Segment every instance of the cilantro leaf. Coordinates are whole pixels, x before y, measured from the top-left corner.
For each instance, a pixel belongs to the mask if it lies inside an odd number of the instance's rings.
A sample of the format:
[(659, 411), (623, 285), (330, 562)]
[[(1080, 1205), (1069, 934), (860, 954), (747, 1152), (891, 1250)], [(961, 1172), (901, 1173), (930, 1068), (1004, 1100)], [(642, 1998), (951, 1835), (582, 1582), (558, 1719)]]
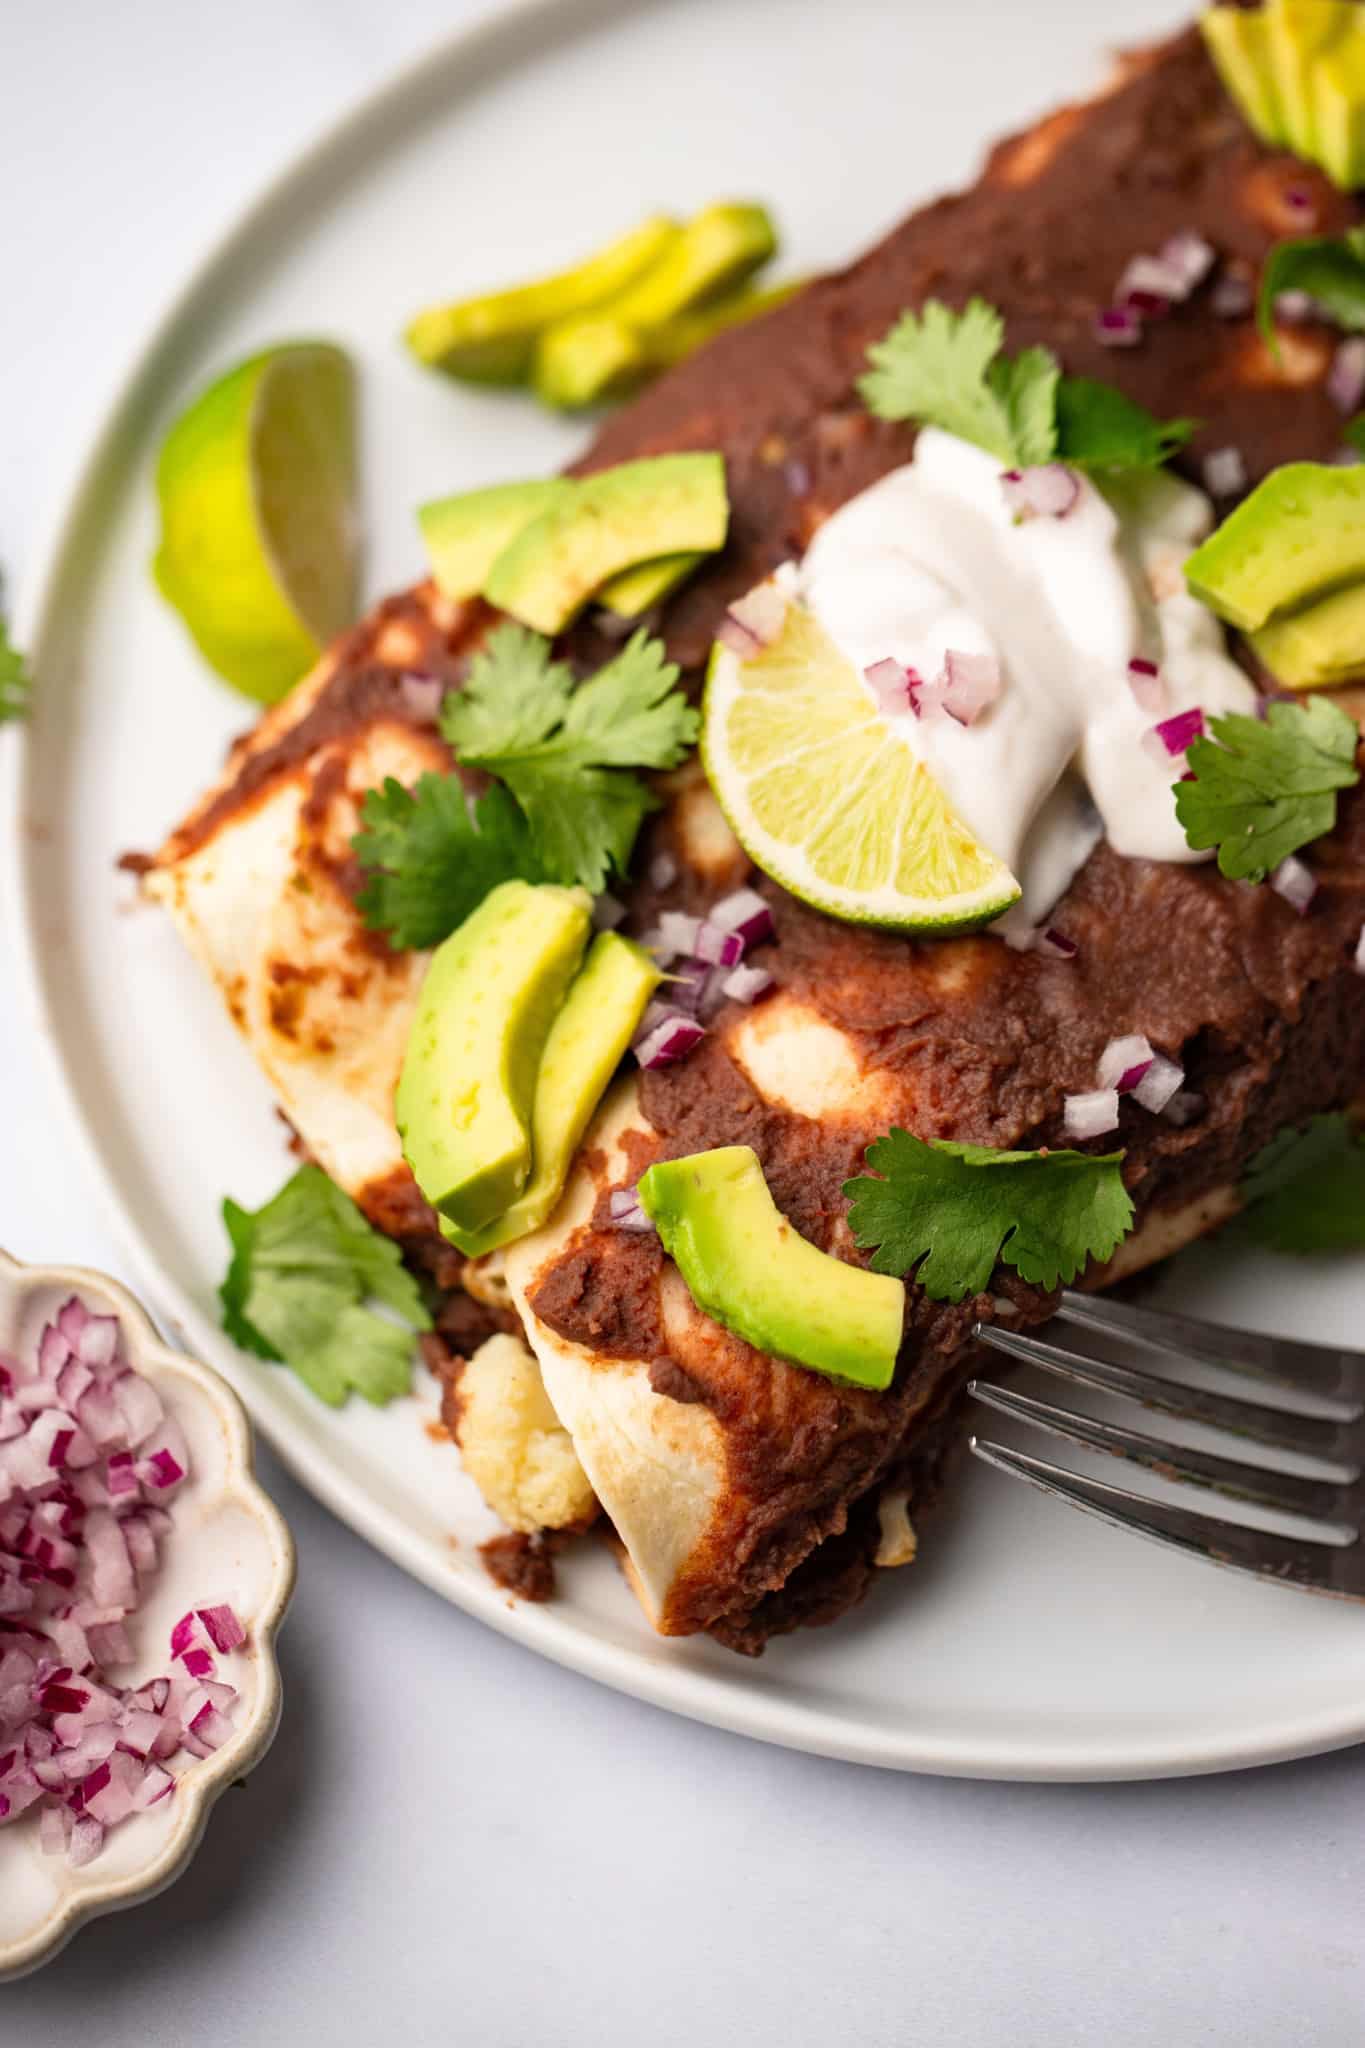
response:
[(1045, 347), (1031, 347), (1012, 358), (1001, 354), (1005, 326), (999, 312), (977, 297), (958, 315), (937, 300), (927, 301), (919, 315), (908, 311), (869, 353), (870, 370), (859, 380), (859, 392), (872, 413), (887, 420), (911, 420), (956, 434), (1013, 467), (1024, 468), (1058, 460), (1082, 469), (1154, 468), (1162, 464), (1190, 438), (1195, 423), (1183, 420), (1161, 422), (1115, 389), (1092, 379), (1064, 377), (1056, 358)]
[(1239, 1228), (1266, 1249), (1299, 1254), (1336, 1251), (1365, 1247), (1365, 1137), (1341, 1114), (1314, 1116), (1303, 1129), (1290, 1128), (1279, 1133), (1251, 1162), (1240, 1188), (1245, 1207)]
[(898, 1127), (867, 1149), (867, 1162), (881, 1178), (862, 1177), (846, 1182), (843, 1192), (850, 1200), (849, 1224), (858, 1246), (875, 1249), (873, 1270), (905, 1275), (917, 1266), (916, 1279), (929, 1298), (957, 1302), (986, 1288), (998, 1260), (1013, 1267), (1026, 1281), (1049, 1289), (1074, 1279), (1089, 1259), (1108, 1259), (1130, 1229), (1134, 1210), (1120, 1174), (1121, 1153), (1094, 1155), (1065, 1150), (1047, 1152), (1001, 1151), (945, 1141), (924, 1142)]
[(1195, 430), (1195, 421), (1183, 419), (1160, 421), (1114, 387), (1088, 377), (1063, 377), (1057, 393), (1058, 459), (1075, 467), (1101, 469), (1119, 468), (1148, 469), (1160, 467), (1187, 442)]
[(367, 791), (361, 811), (362, 830), (351, 840), (353, 853), (367, 871), (367, 882), (355, 900), (369, 928), (386, 932), (392, 947), (422, 949), (436, 945), (466, 919), (492, 888), (509, 879), (545, 880), (545, 867), (534, 849), (524, 816), (508, 790), (494, 786), (472, 806), (457, 775), (424, 774), (410, 792), (390, 776), (381, 789)]
[(1340, 329), (1365, 331), (1365, 228), (1355, 228), (1338, 237), (1315, 237), (1282, 241), (1274, 247), (1263, 268), (1257, 308), (1258, 327), (1271, 349), (1278, 353), (1275, 313), (1276, 301), (1283, 292), (1305, 292)]
[[(306, 1164), (258, 1212), (249, 1212), (227, 1198), (222, 1214), (234, 1254), (220, 1290), (224, 1329), (235, 1342), (263, 1358), (287, 1364), (322, 1401), (339, 1408), (352, 1390), (378, 1406), (410, 1389), (414, 1331), (432, 1327), (416, 1281), (404, 1268), (397, 1245), (373, 1229), (355, 1203), (316, 1166)], [(365, 1306), (370, 1299), (382, 1302), (412, 1327), (405, 1328)]]
[(1056, 442), (1052, 403), (1059, 369), (1045, 350), (1028, 350), (1013, 369), (1000, 358), (1005, 328), (999, 312), (976, 297), (957, 315), (940, 301), (928, 300), (920, 314), (907, 310), (883, 340), (869, 350), (870, 369), (859, 381), (858, 390), (869, 409), (884, 420), (914, 420), (939, 427), (985, 449), (1007, 465), (1043, 464), (1051, 459)]
[(1353, 721), (1325, 697), (1314, 695), (1302, 704), (1269, 703), (1264, 721), (1244, 714), (1228, 714), (1211, 720), (1211, 735), (1193, 741), (1187, 752), (1189, 778), (1175, 785), (1176, 812), (1190, 846), (1198, 850), (1218, 849), (1218, 866), (1225, 876), (1259, 882), (1294, 851), (1329, 832), (1336, 822), (1337, 791), (1358, 783), (1355, 757), (1360, 735)]
[(442, 732), (464, 762), (483, 767), (505, 784), (526, 819), (531, 847), (546, 879), (602, 891), (609, 873), (626, 867), (642, 818), (658, 804), (653, 792), (632, 770), (676, 767), (697, 736), (698, 714), (675, 688), (679, 670), (666, 660), (661, 646), (641, 631), (597, 674), (577, 687), (568, 664), (551, 660), (548, 641), (514, 624), (499, 627), (473, 664), (463, 690), (447, 699), (442, 716)]
[(11, 644), (3, 616), (0, 616), (0, 724), (24, 716), (28, 707), (30, 691), (30, 677), (24, 656)]

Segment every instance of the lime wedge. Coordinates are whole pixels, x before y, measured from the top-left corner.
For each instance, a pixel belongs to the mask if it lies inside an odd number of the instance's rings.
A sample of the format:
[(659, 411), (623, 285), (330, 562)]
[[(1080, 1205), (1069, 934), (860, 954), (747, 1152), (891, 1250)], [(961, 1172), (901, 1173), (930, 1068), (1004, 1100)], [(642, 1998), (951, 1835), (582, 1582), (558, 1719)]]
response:
[(233, 686), (261, 703), (277, 701), (311, 667), (323, 646), (355, 617), (355, 469), (353, 373), (345, 353), (325, 343), (279, 345), (236, 366), (200, 395), (171, 427), (161, 449), (156, 478), (162, 537), (153, 565), (156, 582), (211, 665)]
[(842, 920), (940, 934), (974, 928), (999, 916), (1019, 899), (1019, 886), (1007, 867), (978, 843), (953, 811), (932, 774), (882, 717), (868, 689), (804, 607), (792, 604), (779, 640), (749, 660), (718, 644), (713, 655), (703, 711), (703, 753), (709, 779), (736, 835), (757, 865), (795, 896)]

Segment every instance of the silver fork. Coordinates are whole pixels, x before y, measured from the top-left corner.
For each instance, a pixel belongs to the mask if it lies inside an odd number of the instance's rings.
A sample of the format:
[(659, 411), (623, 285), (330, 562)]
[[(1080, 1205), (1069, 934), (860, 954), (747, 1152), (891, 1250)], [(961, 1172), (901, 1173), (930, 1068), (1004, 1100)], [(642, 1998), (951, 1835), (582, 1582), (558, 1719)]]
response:
[[(1167, 1480), (1214, 1490), (1232, 1511), (1244, 1504), (1319, 1525), (1316, 1531), (1288, 1533), (1188, 1508), (1060, 1467), (1006, 1445), (972, 1436), (971, 1449), (982, 1460), (1116, 1526), (1222, 1565), (1308, 1590), (1365, 1600), (1365, 1354), (1244, 1331), (1126, 1302), (1067, 1291), (1054, 1320), (1037, 1333), (979, 1324), (973, 1333), (983, 1345), (1078, 1388), (1138, 1403), (1150, 1411), (1221, 1430), (1279, 1455), (1292, 1454), (1333, 1468), (1320, 1477), (1207, 1451), (1095, 1418), (1005, 1385), (974, 1378), (967, 1390), (977, 1401), (1081, 1448), (1118, 1457)], [(1246, 1394), (1223, 1394), (1145, 1369), (1134, 1356), (1214, 1366), (1247, 1382)], [(1280, 1405), (1275, 1395), (1309, 1395), (1316, 1412)]]

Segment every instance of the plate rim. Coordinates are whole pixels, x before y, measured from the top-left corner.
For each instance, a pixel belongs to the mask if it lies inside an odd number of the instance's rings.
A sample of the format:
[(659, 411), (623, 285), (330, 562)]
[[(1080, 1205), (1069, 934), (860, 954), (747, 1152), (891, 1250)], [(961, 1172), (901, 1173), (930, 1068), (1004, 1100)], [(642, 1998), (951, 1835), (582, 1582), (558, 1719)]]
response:
[[(37, 743), (20, 721), (0, 766), (3, 903), (14, 945), (15, 990), (21, 1017), (54, 1090), (62, 1123), (131, 1270), (179, 1344), (211, 1357), (283, 1465), (328, 1510), (431, 1591), (534, 1653), (646, 1703), (733, 1733), (811, 1754), (890, 1769), (1005, 1781), (1118, 1782), (1222, 1772), (1329, 1752), (1365, 1740), (1365, 1706), (1264, 1716), (1252, 1727), (1201, 1741), (1154, 1731), (1151, 1738), (1001, 1742), (855, 1723), (847, 1714), (736, 1686), (734, 1678), (664, 1662), (658, 1639), (644, 1638), (639, 1649), (607, 1640), (574, 1620), (566, 1608), (509, 1602), (496, 1586), (442, 1573), (426, 1543), (330, 1461), (303, 1433), (276, 1431), (241, 1360), (161, 1265), (120, 1193), (115, 1165), (84, 1113), (41, 970), (33, 840), (25, 823), (30, 769)], [(379, 145), (408, 101), (481, 65), (494, 74), (518, 68), (532, 53), (525, 40), (540, 23), (570, 34), (575, 24), (605, 23), (639, 10), (633, 0), (502, 0), (488, 15), (435, 40), (350, 101), (258, 186), (247, 202), (207, 239), (203, 252), (143, 329), (39, 525), (16, 610), (16, 632), (39, 673), (66, 559), (90, 521), (105, 481), (122, 489), (120, 448), (156, 387), (161, 362), (236, 260), (299, 201), (330, 162), (345, 163)]]

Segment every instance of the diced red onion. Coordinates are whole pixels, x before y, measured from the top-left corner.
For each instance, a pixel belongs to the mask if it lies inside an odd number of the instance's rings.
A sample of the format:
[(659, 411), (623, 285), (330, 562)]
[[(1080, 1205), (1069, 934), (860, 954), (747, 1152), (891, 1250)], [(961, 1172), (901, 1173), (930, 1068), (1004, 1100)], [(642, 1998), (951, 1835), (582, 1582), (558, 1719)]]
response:
[(1134, 1099), (1145, 1109), (1154, 1114), (1164, 1113), (1183, 1086), (1184, 1068), (1157, 1052), (1133, 1090)]
[(1193, 229), (1185, 229), (1171, 236), (1162, 246), (1158, 259), (1167, 270), (1180, 277), (1187, 294), (1194, 291), (1210, 273), (1216, 260), (1216, 252), (1213, 246)]
[(1251, 280), (1242, 273), (1230, 271), (1224, 273), (1214, 285), (1209, 302), (1213, 312), (1218, 318), (1233, 319), (1244, 317), (1251, 312), (1256, 297)]
[[(228, 1603), (202, 1608), (177, 1627), (183, 1679), (156, 1678), (134, 1692), (119, 1687), (105, 1673), (133, 1661), (127, 1623), (139, 1604), (139, 1578), (149, 1578), (171, 1517), (147, 1496), (166, 1493), (187, 1475), (189, 1462), (183, 1431), (164, 1414), (154, 1389), (127, 1366), (117, 1318), (93, 1314), (74, 1296), (39, 1338), (33, 1365), (0, 1358), (0, 1822), (11, 1823), (30, 1807), (36, 1811), (42, 1847), (82, 1865), (99, 1852), (108, 1829), (168, 1796), (175, 1783), (164, 1762), (183, 1746), (193, 1755), (210, 1755), (228, 1736), (236, 1692), (215, 1682), (214, 1651), (240, 1647), (245, 1633)], [(195, 1700), (191, 1728), (183, 1725), (186, 1686)]]
[(1353, 957), (1353, 964), (1356, 972), (1365, 976), (1365, 927), (1362, 928)]
[(1202, 709), (1195, 707), (1157, 723), (1143, 736), (1143, 744), (1146, 751), (1163, 766), (1169, 766), (1181, 761), (1192, 741), (1204, 735), (1205, 721)]
[(1151, 1067), (1156, 1055), (1145, 1035), (1133, 1034), (1114, 1038), (1105, 1047), (1097, 1066), (1097, 1080), (1101, 1089), (1114, 1089), (1120, 1094), (1133, 1092)]
[(1143, 657), (1136, 657), (1129, 661), (1127, 674), (1129, 686), (1136, 701), (1145, 712), (1155, 712), (1164, 708), (1166, 697), (1165, 686), (1157, 664)]
[(664, 911), (656, 928), (658, 946), (654, 947), (665, 960), (694, 956), (703, 921), (698, 917), (675, 911)]
[(765, 970), (749, 965), (742, 965), (737, 967), (727, 976), (722, 985), (724, 996), (746, 1005), (752, 1004), (771, 992), (774, 985), (774, 977)]
[(1002, 473), (1001, 484), (1007, 506), (1017, 520), (1024, 521), (1036, 516), (1065, 517), (1076, 505), (1080, 496), (1080, 483), (1076, 472), (1062, 463), (1055, 462)]
[(1136, 294), (1171, 301), (1180, 301), (1187, 297), (1190, 289), (1179, 267), (1158, 257), (1139, 255), (1130, 260), (1120, 277), (1114, 293), (1114, 302), (1121, 307), (1128, 305)]
[(1340, 343), (1335, 352), (1326, 381), (1327, 394), (1335, 406), (1347, 416), (1359, 410), (1365, 391), (1365, 335), (1354, 335)]
[(1270, 877), (1271, 887), (1301, 916), (1306, 913), (1317, 891), (1318, 884), (1310, 869), (1295, 856), (1290, 855), (1278, 865)]
[(886, 717), (903, 715), (914, 708), (912, 674), (904, 665), (888, 657), (871, 664), (864, 669), (864, 678), (872, 689), (879, 708)]
[(999, 662), (994, 655), (948, 650), (945, 654), (943, 675), (941, 679), (943, 709), (961, 725), (970, 726), (999, 698), (1002, 686), (1002, 676)]
[(1065, 960), (1075, 959), (1080, 951), (1077, 943), (1053, 927), (1047, 927), (1039, 930), (1035, 935), (1034, 950)]
[(652, 1071), (677, 1061), (693, 1050), (705, 1035), (704, 1027), (695, 1019), (679, 1013), (661, 1022), (634, 1046), (635, 1056), (642, 1069)]
[(1112, 306), (1098, 312), (1094, 325), (1094, 337), (1101, 345), (1113, 348), (1135, 346), (1142, 340), (1142, 324), (1138, 313), (1130, 307)]
[(1230, 446), (1210, 453), (1204, 460), (1202, 466), (1202, 477), (1205, 488), (1215, 498), (1229, 497), (1239, 494), (1247, 487), (1248, 475), (1244, 457), (1238, 447)]
[(747, 949), (772, 939), (775, 935), (771, 909), (763, 897), (751, 888), (741, 888), (718, 900), (709, 911), (708, 922), (722, 931), (738, 933)]
[(1068, 1135), (1081, 1140), (1097, 1137), (1115, 1129), (1119, 1120), (1119, 1095), (1116, 1089), (1109, 1088), (1068, 1095), (1064, 1098), (1064, 1124)]
[(744, 956), (745, 941), (737, 931), (724, 930), (708, 919), (703, 922), (698, 933), (693, 955), (708, 966), (736, 966)]
[(1274, 301), (1274, 314), (1277, 321), (1286, 325), (1295, 326), (1306, 324), (1315, 318), (1318, 310), (1315, 301), (1308, 292), (1296, 289), (1280, 292)]
[(749, 659), (774, 642), (781, 635), (790, 601), (790, 593), (772, 578), (752, 590), (727, 609), (717, 634), (721, 642), (743, 659)]
[(639, 1202), (637, 1190), (633, 1187), (613, 1189), (609, 1197), (609, 1213), (611, 1221), (616, 1228), (631, 1232), (649, 1233), (654, 1231), (655, 1226)]

